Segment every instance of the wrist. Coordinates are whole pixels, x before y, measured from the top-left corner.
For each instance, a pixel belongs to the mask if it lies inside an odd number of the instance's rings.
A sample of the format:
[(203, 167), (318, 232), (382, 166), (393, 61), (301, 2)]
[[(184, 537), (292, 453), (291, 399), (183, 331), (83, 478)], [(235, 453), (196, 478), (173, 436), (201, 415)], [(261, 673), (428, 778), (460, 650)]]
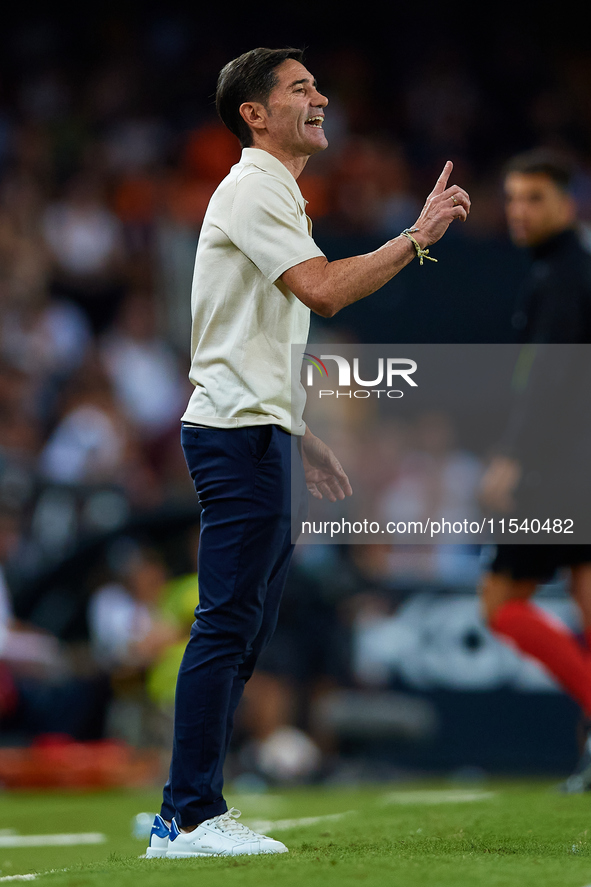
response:
[(409, 229), (412, 233), (413, 237), (419, 245), (421, 249), (425, 249), (432, 245), (426, 233), (419, 227), (416, 225)]
[(405, 244), (411, 259), (415, 258), (417, 254), (415, 246), (411, 239), (405, 235), (401, 233), (397, 239), (401, 241)]
[(429, 249), (424, 247), (422, 243), (416, 238), (416, 234), (420, 232), (418, 228), (413, 227), (405, 229), (401, 232), (401, 236), (405, 237), (411, 243), (414, 250), (420, 261), (422, 266), (425, 258), (433, 262), (438, 262), (434, 257), (429, 256)]

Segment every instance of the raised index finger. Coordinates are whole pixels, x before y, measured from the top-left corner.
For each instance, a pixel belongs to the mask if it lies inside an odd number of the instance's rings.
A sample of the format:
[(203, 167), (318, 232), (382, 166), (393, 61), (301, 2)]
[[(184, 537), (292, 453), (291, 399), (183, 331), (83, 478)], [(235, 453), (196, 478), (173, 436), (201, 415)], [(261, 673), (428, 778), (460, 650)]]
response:
[(453, 165), (452, 161), (447, 161), (440, 175), (432, 192), (434, 194), (438, 194), (442, 193), (445, 189), (450, 175), (453, 169)]

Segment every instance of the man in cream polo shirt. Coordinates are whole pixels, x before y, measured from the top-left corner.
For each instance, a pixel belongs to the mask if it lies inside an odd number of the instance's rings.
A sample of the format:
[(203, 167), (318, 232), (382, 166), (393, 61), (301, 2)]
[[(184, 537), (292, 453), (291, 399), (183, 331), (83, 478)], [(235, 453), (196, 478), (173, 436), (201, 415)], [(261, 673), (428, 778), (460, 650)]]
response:
[(304, 509), (307, 493), (334, 501), (352, 493), (348, 478), (331, 450), (303, 422), (304, 395), (296, 405), (291, 402), (291, 345), (306, 343), (310, 309), (328, 318), (343, 307), (374, 292), (417, 256), (429, 259), (428, 246), (440, 238), (454, 218), (466, 219), (471, 204), (464, 189), (446, 185), (453, 165), (447, 162), (415, 225), (370, 254), (329, 262), (314, 242), (297, 179), (310, 156), (328, 147), (323, 125), (327, 101), (306, 68), (300, 50), (258, 48), (230, 61), (220, 73), (215, 97), (219, 115), (243, 146), (242, 158), (212, 196), (199, 238), (192, 295), (192, 360), (190, 376), (195, 388), (183, 418), (181, 445), (202, 507), (199, 553), (199, 604), (177, 680), (172, 761), (160, 813), (156, 816), (146, 856), (179, 857), (287, 852), (283, 843), (254, 832), (237, 821), (239, 812), (228, 809), (222, 793), (224, 763), (231, 736), (234, 713), (259, 655), (273, 633), (291, 554), (291, 442), (296, 436), (302, 458), (297, 509)]
[(304, 400), (297, 406), (291, 403), (290, 344), (306, 343), (308, 337), (310, 310), (279, 280), (282, 274), (294, 265), (324, 255), (311, 237), (311, 223), (305, 212), (305, 201), (293, 176), (282, 162), (265, 150), (245, 147), (240, 161), (218, 188), (207, 211), (199, 239), (192, 293), (192, 363), (190, 377), (195, 387), (182, 421), (219, 428), (233, 428), (274, 423), (291, 433), (301, 435), (304, 430), (302, 415)]

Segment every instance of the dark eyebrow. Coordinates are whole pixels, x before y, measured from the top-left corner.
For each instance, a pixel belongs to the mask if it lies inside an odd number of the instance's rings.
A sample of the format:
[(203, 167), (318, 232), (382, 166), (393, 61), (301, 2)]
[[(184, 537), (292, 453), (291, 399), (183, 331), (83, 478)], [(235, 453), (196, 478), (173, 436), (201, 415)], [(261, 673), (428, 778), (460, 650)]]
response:
[(308, 84), (311, 82), (314, 88), (317, 88), (317, 80), (310, 81), (309, 78), (300, 78), (302, 79), (296, 80), (289, 84), (289, 88), (293, 88), (295, 86), (302, 84)]

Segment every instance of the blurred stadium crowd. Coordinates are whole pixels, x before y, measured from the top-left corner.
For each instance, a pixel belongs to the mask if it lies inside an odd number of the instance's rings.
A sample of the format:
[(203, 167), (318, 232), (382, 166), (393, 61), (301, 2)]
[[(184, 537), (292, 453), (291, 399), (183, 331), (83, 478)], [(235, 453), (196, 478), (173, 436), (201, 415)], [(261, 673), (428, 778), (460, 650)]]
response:
[[(449, 235), (466, 246), (463, 261), (470, 265), (473, 245), (506, 239), (498, 179), (500, 165), (514, 152), (541, 142), (568, 150), (579, 166), (576, 189), (582, 220), (591, 220), (591, 53), (529, 34), (509, 21), (488, 32), (486, 50), (478, 43), (461, 54), (441, 45), (436, 19), (415, 28), (409, 11), (400, 10), (399, 29), (387, 36), (364, 30), (344, 38), (345, 20), (324, 39), (288, 19), (226, 31), (219, 12), (147, 4), (133, 15), (108, 9), (26, 17), (15, 12), (1, 37), (0, 86), (0, 660), (0, 742), (23, 742), (42, 732), (65, 732), (81, 740), (117, 734), (135, 743), (167, 743), (169, 722), (152, 703), (170, 702), (178, 653), (196, 601), (197, 506), (178, 441), (179, 419), (188, 397), (189, 295), (195, 247), (208, 198), (240, 153), (235, 139), (216, 120), (212, 100), (217, 72), (229, 58), (256, 44), (309, 44), (309, 64), (330, 100), (326, 128), (331, 148), (309, 164), (300, 181), (319, 243), (336, 244), (345, 256), (361, 236), (379, 244), (413, 222), (444, 160), (454, 159), (454, 176), (472, 195), (470, 223)], [(317, 546), (298, 553), (276, 642), (247, 694), (241, 737), (268, 736), (307, 721), (303, 706), (320, 688), (354, 685), (350, 647), (354, 614), (391, 606), (392, 562), (382, 545), (351, 552)], [(312, 328), (312, 335), (351, 339), (356, 333), (349, 315)], [(313, 770), (317, 747), (304, 744), (293, 751)], [(312, 633), (306, 616), (316, 614)]]

